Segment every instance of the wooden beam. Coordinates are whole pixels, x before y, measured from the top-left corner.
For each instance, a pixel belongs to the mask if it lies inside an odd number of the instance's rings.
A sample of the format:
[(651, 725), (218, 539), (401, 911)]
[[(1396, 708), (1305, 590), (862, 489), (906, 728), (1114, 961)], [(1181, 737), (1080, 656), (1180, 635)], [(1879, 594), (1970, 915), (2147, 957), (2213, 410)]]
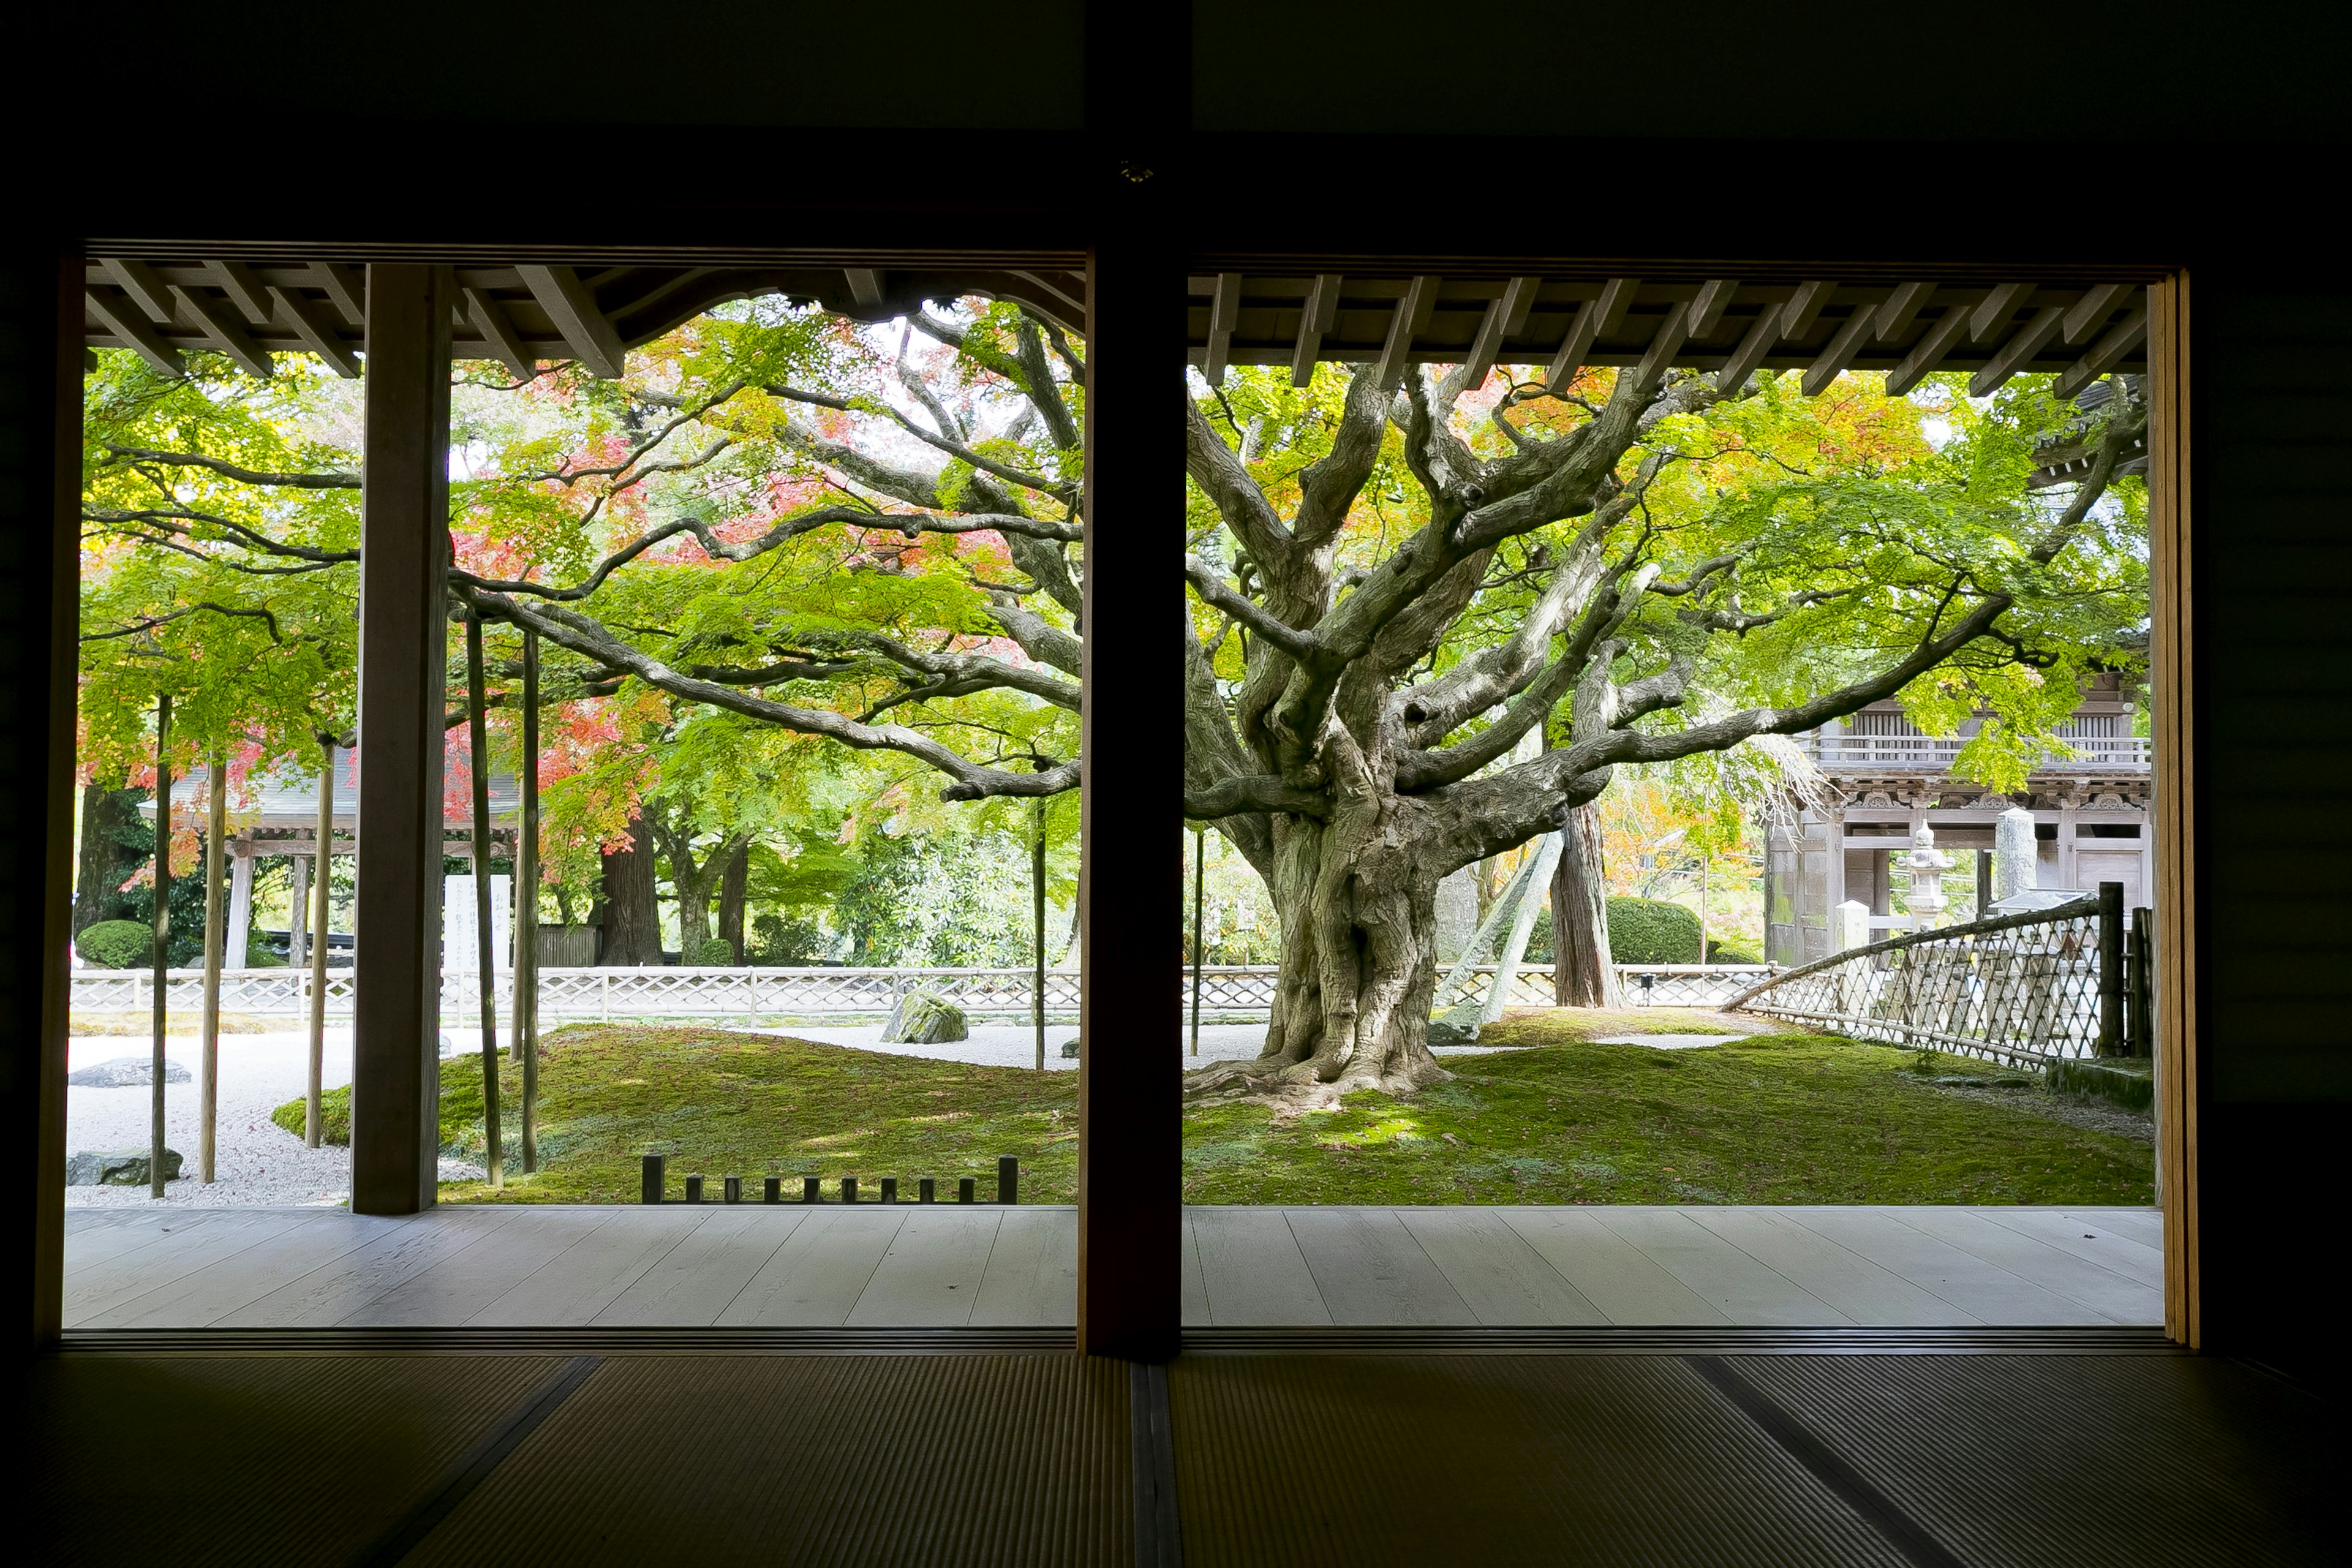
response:
[(1640, 280), (1633, 279), (1612, 279), (1603, 287), (1597, 303), (1597, 335), (1602, 337), (1612, 336), (1622, 328), (1627, 312), (1640, 289)]
[(2069, 398), (2092, 381), (2108, 373), (2149, 333), (2149, 310), (2144, 302), (2105, 332), (2084, 357), (2059, 375), (2053, 388), (2053, 395)]
[(1341, 275), (1318, 275), (1302, 310), (1300, 331), (1294, 350), (1291, 382), (1294, 387), (1308, 386), (1320, 352), (1321, 340), (1334, 325), (1342, 279)]
[(1937, 287), (1933, 281), (1912, 281), (1898, 284), (1876, 310), (1874, 335), (1878, 342), (1891, 342), (1908, 327), (1929, 300)]
[(1502, 299), (1502, 331), (1505, 340), (1522, 334), (1540, 288), (1541, 279), (1534, 277), (1514, 277), (1507, 282)]
[(1541, 280), (1534, 278), (1512, 278), (1498, 299), (1490, 303), (1464, 364), (1462, 386), (1465, 392), (1483, 388), (1507, 339), (1522, 332)]
[(1408, 363), (1414, 337), (1425, 327), (1434, 304), (1440, 279), (1423, 274), (1412, 278), (1396, 308), (1387, 340), (1375, 367), (1375, 385), (1385, 391), (1399, 386)]
[(598, 379), (619, 380), (625, 366), (625, 353), (616, 331), (572, 267), (526, 265), (517, 268), (520, 277), (575, 357)]
[(1970, 338), (1973, 342), (1981, 343), (1995, 340), (2007, 329), (2019, 307), (2030, 297), (2035, 286), (2029, 282), (2011, 282), (1996, 285), (1969, 315)]
[(1782, 310), (1768, 306), (1757, 318), (1732, 355), (1717, 376), (1715, 386), (1718, 394), (1728, 395), (1744, 384), (1782, 334), (1781, 324), (1786, 318)]
[(2132, 287), (2126, 284), (2112, 283), (2093, 286), (2065, 314), (2063, 323), (2063, 342), (2070, 345), (2080, 344), (2091, 336), (2097, 327), (2105, 323), (2120, 300)]
[(252, 326), (266, 326), (271, 321), (272, 309), (265, 285), (246, 263), (234, 260), (215, 260), (211, 267), (215, 280)]
[(883, 299), (881, 274), (878, 270), (852, 268), (844, 270), (855, 302), (861, 306), (869, 307), (880, 304)]
[(1715, 279), (1703, 283), (1691, 303), (1688, 319), (1689, 337), (1695, 340), (1706, 338), (1712, 335), (1738, 287), (1738, 281), (1730, 279)]
[(1836, 282), (1830, 280), (1809, 280), (1800, 283), (1781, 310), (1780, 336), (1790, 340), (1801, 339), (1810, 331), (1836, 288)]
[(126, 296), (110, 294), (91, 288), (85, 296), (89, 309), (114, 334), (137, 352), (162, 375), (175, 378), (184, 374), (184, 363), (177, 351), (165, 342)]
[(1586, 358), (1601, 336), (1616, 331), (1639, 286), (1639, 279), (1613, 279), (1605, 284), (1598, 299), (1578, 310), (1561, 343), (1547, 370), (1544, 381), (1545, 391), (1556, 395), (1563, 394), (1580, 371)]
[(271, 286), (268, 295), (289, 328), (344, 379), (358, 379), (361, 374), (360, 362), (320, 306), (299, 289)]
[(1968, 385), (1970, 396), (1987, 396), (2013, 376), (2058, 332), (2065, 310), (2059, 306), (2048, 306), (2038, 309), (2032, 317), (2014, 332), (1989, 363), (1978, 372)]
[(1900, 364), (1886, 376), (1885, 394), (1889, 396), (1903, 396), (1935, 369), (1958, 343), (1973, 319), (1973, 313), (1958, 303), (1952, 303), (1927, 330)]
[(326, 293), (349, 326), (356, 328), (364, 325), (365, 275), (334, 262), (315, 262), (311, 268), (313, 279)]
[(358, 720), (366, 742), (360, 754), (357, 815), (368, 826), (358, 840), (351, 1207), (355, 1214), (406, 1214), (427, 1208), (436, 1201), (443, 827), (443, 722), (446, 661), (447, 480), (450, 324), (456, 283), (447, 268), (418, 264), (377, 264), (368, 269)]
[(467, 286), (462, 289), (467, 318), (498, 358), (520, 381), (530, 381), (537, 372), (536, 359), (527, 349), (494, 298), (484, 289)]
[(174, 314), (173, 303), (168, 286), (149, 264), (135, 259), (109, 258), (100, 259), (100, 265), (152, 320), (162, 324), (172, 324)]
[(1213, 286), (1206, 351), (1202, 363), (1202, 374), (1212, 386), (1221, 385), (1228, 363), (1232, 337), (1238, 320), (1243, 279), (1240, 273), (1218, 274)]
[(1671, 306), (1660, 323), (1642, 361), (1633, 371), (1633, 392), (1637, 398), (1647, 396), (1654, 390), (1675, 355), (1679, 354), (1692, 335), (1689, 324), (1692, 308), (1688, 302), (1677, 302)]
[(205, 336), (216, 349), (251, 374), (266, 379), (274, 375), (274, 360), (255, 343), (239, 322), (230, 317), (224, 304), (200, 289), (172, 285), (172, 294), (201, 325)]
[(1842, 373), (1860, 351), (1871, 331), (1877, 312), (1868, 304), (1858, 305), (1805, 374), (1800, 387), (1805, 396), (1815, 396)]

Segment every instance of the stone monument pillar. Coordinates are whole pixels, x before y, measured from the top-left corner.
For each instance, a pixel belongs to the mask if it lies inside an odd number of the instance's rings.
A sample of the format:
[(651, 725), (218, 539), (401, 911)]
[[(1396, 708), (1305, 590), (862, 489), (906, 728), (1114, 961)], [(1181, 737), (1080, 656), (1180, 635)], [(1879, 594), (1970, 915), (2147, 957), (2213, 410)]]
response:
[(2038, 857), (2032, 813), (2021, 807), (2013, 807), (1996, 820), (1991, 892), (1996, 905), (2035, 889), (2038, 880), (2037, 861)]

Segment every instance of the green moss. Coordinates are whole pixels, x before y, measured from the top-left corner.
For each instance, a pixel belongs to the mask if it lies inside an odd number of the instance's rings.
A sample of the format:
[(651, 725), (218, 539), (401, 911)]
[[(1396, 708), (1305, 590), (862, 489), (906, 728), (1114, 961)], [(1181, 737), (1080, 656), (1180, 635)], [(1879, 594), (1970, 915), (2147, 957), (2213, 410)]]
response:
[[(345, 1085), (321, 1093), (322, 1143), (347, 1147), (351, 1140), (351, 1087)], [(305, 1098), (299, 1097), (275, 1108), (270, 1120), (298, 1138), (304, 1136), (306, 1121)]]
[[(1904, 1051), (1806, 1035), (1758, 1035), (1724, 1047), (1669, 1052), (1590, 1043), (1592, 1034), (1719, 1030), (1721, 1016), (1664, 1007), (1614, 1012), (1528, 1010), (1493, 1026), (1488, 1038), (1533, 1049), (1454, 1060), (1457, 1077), (1410, 1100), (1359, 1093), (1335, 1110), (1292, 1116), (1252, 1101), (1192, 1106), (1184, 1117), (1185, 1199), (1208, 1204), (1620, 1203), (2149, 1203), (2153, 1173), (2147, 1145), (2031, 1115), (2027, 1089), (2013, 1105), (1950, 1094), (1919, 1079)], [(520, 1068), (508, 1061), (501, 1074), (509, 1181), (497, 1194), (479, 1184), (446, 1184), (446, 1201), (635, 1203), (643, 1152), (667, 1153), (674, 1187), (687, 1174), (824, 1179), (975, 1175), (989, 1191), (999, 1153), (1021, 1158), (1024, 1199), (1043, 1204), (1075, 1201), (1076, 1076), (898, 1057), (782, 1037), (687, 1027), (582, 1026), (552, 1033), (542, 1047), (541, 1172), (518, 1173)], [(478, 1161), (482, 1155), (478, 1058), (442, 1061), (444, 1144)], [(347, 1126), (348, 1091), (330, 1096), (330, 1127)]]
[[(1535, 1047), (1506, 1055), (1453, 1059), (1456, 1079), (1406, 1102), (1371, 1092), (1349, 1096), (1338, 1110), (1286, 1118), (1246, 1101), (1196, 1108), (1187, 1117), (1186, 1201), (1205, 1204), (1625, 1203), (1884, 1204), (2146, 1204), (2152, 1201), (2152, 1155), (2147, 1144), (2030, 1114), (2032, 1089), (2020, 1089), (2015, 1106), (1942, 1092), (1909, 1069), (1910, 1052), (1822, 1037), (1765, 1034), (1717, 1047), (1669, 1051), (1589, 1043), (1591, 1034), (1625, 1032), (1627, 1014), (1528, 1011), (1495, 1025), (1482, 1039)], [(1245, 1142), (1260, 1148), (1253, 1164), (1192, 1159), (1195, 1148), (1229, 1149)], [(1656, 1031), (1691, 1030), (1707, 1016), (1657, 1008)]]

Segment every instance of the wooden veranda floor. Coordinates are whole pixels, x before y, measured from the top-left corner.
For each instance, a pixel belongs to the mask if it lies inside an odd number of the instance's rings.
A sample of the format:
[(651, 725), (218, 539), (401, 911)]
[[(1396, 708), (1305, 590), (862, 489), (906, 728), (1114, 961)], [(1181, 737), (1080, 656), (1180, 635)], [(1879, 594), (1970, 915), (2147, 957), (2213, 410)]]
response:
[[(397, 1219), (319, 1210), (69, 1211), (64, 1312), (68, 1330), (457, 1327), (1052, 1327), (1074, 1322), (1076, 1213), (1068, 1207), (676, 1205), (659, 1207), (451, 1206)], [(1857, 1327), (2148, 1325), (2161, 1322), (2160, 1218), (2137, 1208), (1631, 1207), (1196, 1207), (1186, 1210), (1183, 1321), (1191, 1327), (1540, 1325)]]

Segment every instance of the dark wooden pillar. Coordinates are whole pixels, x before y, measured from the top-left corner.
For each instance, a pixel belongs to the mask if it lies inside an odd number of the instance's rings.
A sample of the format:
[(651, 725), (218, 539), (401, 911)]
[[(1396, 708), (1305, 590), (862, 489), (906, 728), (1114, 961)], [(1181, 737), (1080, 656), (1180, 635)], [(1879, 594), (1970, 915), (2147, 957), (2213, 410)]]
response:
[(32, 1349), (53, 1343), (61, 1329), (68, 969), (71, 913), (81, 406), (82, 261), (27, 233), (0, 266), (0, 525), (12, 542), (0, 574), (0, 636), (13, 677), (0, 688), (0, 722), (25, 759), (0, 787), (0, 796), (21, 826), (0, 850), (0, 1100), (19, 1194), (8, 1264), (18, 1299), (30, 1307)]
[(435, 1202), (443, 824), (443, 723), (446, 651), (446, 481), (452, 279), (444, 267), (378, 264), (368, 276), (360, 668), (355, 1044), (352, 1103), (352, 1209), (361, 1213), (411, 1214)]
[(1184, 510), (1182, 459), (1175, 415), (1182, 380), (1182, 256), (1153, 221), (1162, 204), (1142, 191), (1124, 192), (1089, 259), (1083, 819), (1078, 1330), (1081, 1352), (1152, 1361), (1174, 1353), (1180, 1320), (1182, 875), (1181, 574)]

